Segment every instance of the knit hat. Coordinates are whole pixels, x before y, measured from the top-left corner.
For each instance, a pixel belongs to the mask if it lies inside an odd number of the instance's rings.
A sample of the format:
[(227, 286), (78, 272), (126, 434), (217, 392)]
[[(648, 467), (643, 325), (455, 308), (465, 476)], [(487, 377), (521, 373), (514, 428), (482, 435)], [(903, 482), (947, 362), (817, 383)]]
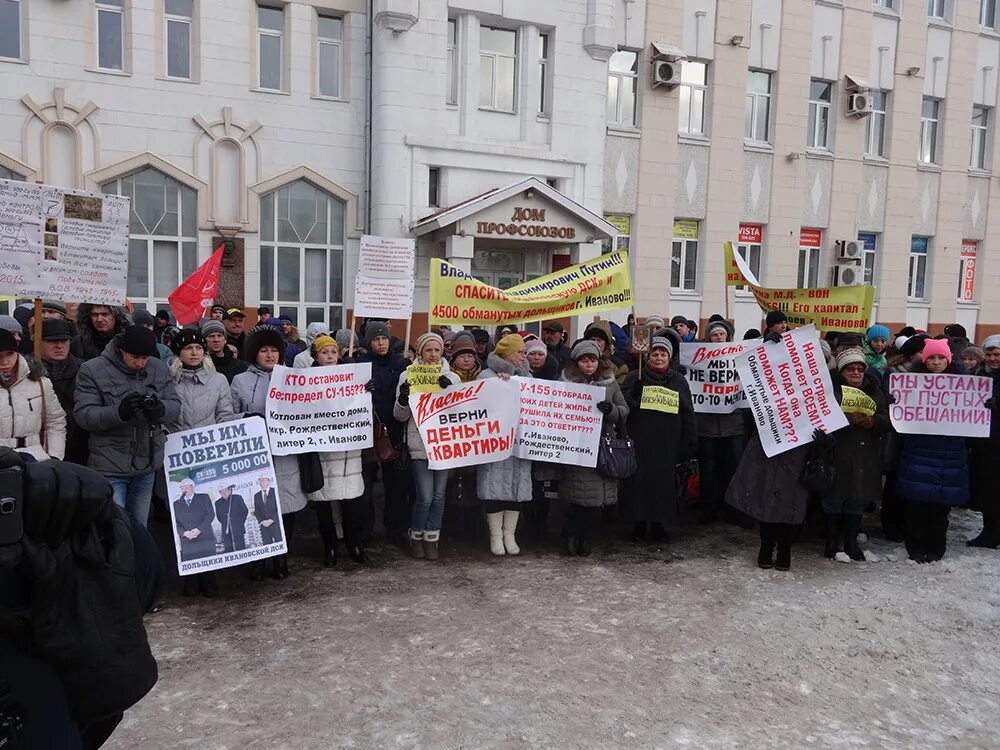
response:
[(523, 340), (520, 335), (513, 333), (503, 337), (496, 343), (494, 351), (497, 355), (503, 358), (514, 352), (524, 349), (525, 345)]
[(185, 347), (196, 343), (204, 348), (206, 344), (203, 333), (200, 331), (187, 328), (183, 328), (172, 340), (170, 347), (174, 354), (179, 354)]
[(867, 362), (862, 352), (855, 349), (849, 349), (840, 353), (836, 359), (836, 365), (838, 372), (847, 366), (853, 364), (862, 364), (866, 370), (868, 366)]
[(272, 309), (268, 306), (259, 306), (257, 309), (257, 314), (259, 315), (268, 314), (272, 314)]
[(973, 358), (979, 363), (985, 362), (985, 353), (983, 349), (977, 346), (970, 346), (963, 349), (961, 356), (963, 359), (967, 357)]
[(544, 342), (538, 339), (534, 339), (525, 343), (524, 350), (526, 355), (532, 351), (541, 351), (547, 354), (548, 350)]
[(765, 321), (766, 323), (766, 327), (769, 328), (779, 323), (786, 322), (787, 324), (787, 317), (783, 311), (777, 310), (773, 310), (767, 314)]
[(708, 320), (709, 324), (719, 321), (725, 320), (724, 316), (717, 313), (710, 316)]
[[(160, 310), (156, 313), (155, 317), (163, 320), (168, 323), (170, 322), (170, 315), (168, 311), (164, 310)], [(114, 308), (108, 308), (113, 309)]]
[(967, 332), (964, 326), (956, 323), (948, 325), (944, 328), (944, 334), (950, 338), (967, 338)]
[(472, 332), (466, 331), (461, 331), (454, 336), (451, 342), (451, 354), (452, 358), (463, 352), (468, 352), (476, 354), (475, 346), (476, 342)]
[(9, 315), (0, 315), (0, 329), (21, 335), (24, 331), (23, 327), (16, 319)]
[(340, 348), (337, 341), (332, 337), (327, 334), (321, 334), (315, 338), (312, 344), (312, 353), (319, 353), (323, 349), (331, 346), (337, 348), (338, 352)]
[(220, 321), (212, 319), (205, 319), (201, 325), (201, 331), (203, 336), (207, 337), (212, 334), (218, 333), (219, 334), (226, 335), (226, 330), (224, 326)]
[(673, 345), (668, 338), (661, 336), (654, 336), (651, 342), (650, 349), (651, 352), (657, 348), (661, 348), (666, 349), (671, 358), (673, 357), (674, 351)]
[(366, 325), (363, 341), (362, 341), (364, 348), (369, 349), (373, 339), (381, 336), (386, 338), (391, 339), (388, 327), (386, 323), (378, 321), (369, 321)]
[(414, 345), (414, 349), (418, 358), (422, 358), (422, 351), (428, 343), (437, 342), (441, 347), (443, 351), (443, 338), (436, 332), (429, 331), (418, 337)]
[(217, 312), (221, 313), (225, 315), (226, 310), (225, 306), (219, 304), (215, 304), (210, 308), (210, 313), (213, 314)]
[(490, 340), (490, 334), (484, 329), (475, 329), (471, 332), (476, 343), (489, 344)]
[(899, 348), (900, 354), (907, 358), (909, 358), (918, 353), (922, 352), (927, 340), (926, 336), (915, 335), (908, 338)]
[(18, 352), (18, 343), (11, 332), (5, 329), (0, 329), (0, 353), (13, 352)]
[(67, 314), (67, 310), (66, 305), (60, 302), (52, 300), (44, 300), (42, 303), (42, 311), (50, 311), (59, 313), (64, 316)]
[(887, 326), (879, 324), (874, 324), (867, 329), (866, 334), (866, 340), (869, 342), (879, 338), (889, 341), (891, 334)]
[(947, 339), (926, 339), (921, 354), (921, 361), (925, 363), (930, 356), (939, 355), (944, 357), (950, 363), (952, 360), (952, 353)]
[(355, 341), (355, 348), (357, 348), (356, 338), (350, 329), (338, 329), (334, 336), (337, 346), (341, 349), (349, 349), (351, 345), (352, 340)]
[(591, 338), (594, 334), (598, 335), (606, 341), (609, 348), (613, 343), (610, 339), (608, 333), (601, 327), (596, 324), (592, 324), (586, 328), (584, 332), (584, 338)]
[(898, 350), (903, 346), (910, 337), (905, 335), (898, 335), (893, 342), (893, 346)]
[(686, 327), (688, 324), (688, 320), (685, 316), (681, 315), (677, 315), (672, 318), (671, 317), (670, 326), (673, 327), (679, 324), (684, 324)]
[(284, 359), (287, 347), (287, 343), (281, 335), (280, 331), (273, 326), (259, 325), (251, 329), (247, 335), (245, 347), (246, 359), (251, 364), (256, 363), (258, 352), (265, 346), (275, 347), (279, 353), (279, 361)]
[(755, 328), (750, 328), (745, 331), (743, 335), (743, 340), (747, 340), (759, 338), (762, 336), (761, 331)]
[(156, 338), (152, 331), (142, 325), (132, 325), (126, 326), (119, 338), (119, 348), (123, 351), (133, 355), (151, 357), (157, 355)]
[(995, 334), (986, 338), (982, 344), (982, 348), (984, 351), (993, 348), (1000, 348), (1000, 334)]
[(146, 310), (139, 309), (134, 311), (132, 314), (132, 320), (135, 325), (146, 326), (155, 326), (156, 318)]
[(708, 326), (707, 333), (710, 338), (712, 331), (718, 329), (724, 330), (726, 334), (727, 340), (732, 340), (734, 333), (733, 327), (725, 319), (721, 319), (711, 322)]
[(57, 319), (43, 320), (42, 329), (42, 339), (45, 341), (63, 341), (72, 339), (75, 334), (73, 325), (70, 321)]
[(654, 328), (654, 330), (660, 328), (665, 327), (665, 323), (662, 317), (655, 315), (649, 316), (645, 319), (645, 325), (650, 326)]
[(572, 360), (576, 361), (586, 355), (592, 356), (599, 360), (601, 359), (601, 352), (597, 344), (590, 340), (586, 339), (577, 342), (573, 347), (570, 354)]

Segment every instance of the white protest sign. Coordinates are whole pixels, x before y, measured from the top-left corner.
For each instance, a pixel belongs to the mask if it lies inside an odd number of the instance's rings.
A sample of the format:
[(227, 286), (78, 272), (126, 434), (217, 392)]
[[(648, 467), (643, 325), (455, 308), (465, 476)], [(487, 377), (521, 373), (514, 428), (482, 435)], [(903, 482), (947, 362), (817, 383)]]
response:
[(848, 425), (847, 419), (835, 400), (830, 376), (815, 327), (809, 325), (784, 334), (779, 343), (763, 345), (746, 351), (736, 358), (737, 369), (754, 417), (764, 452), (769, 458), (812, 441), (815, 428), (830, 433)]
[(596, 464), (602, 427), (603, 415), (595, 406), (606, 397), (605, 387), (562, 382), (544, 381), (515, 377), (520, 387), (520, 418), (515, 440), (514, 455), (519, 458), (594, 468)]
[(415, 240), (411, 238), (390, 238), (365, 235), (361, 237), (358, 271), (355, 284), (354, 315), (364, 317), (379, 317), (393, 319), (407, 319), (412, 316), (414, 288)]
[(425, 447), (430, 469), (445, 469), (496, 462), (510, 457), (513, 452), (520, 405), (520, 386), (515, 380), (505, 381), (497, 378), (476, 381), (462, 386), (454, 386), (437, 393), (419, 393), (409, 395), (409, 407)]
[(0, 294), (120, 306), (125, 303), (128, 257), (130, 201), (127, 197), (59, 188), (50, 186), (0, 179)]
[(371, 378), (371, 363), (293, 369), (279, 365), (274, 368), (268, 388), (266, 411), (271, 450), (274, 455), (289, 455), (316, 452), (340, 452), (373, 447), (373, 411), (371, 395), (364, 387)]
[(281, 506), (264, 421), (257, 416), (245, 419), (169, 434), (166, 441), (163, 469), (166, 477), (174, 543), (180, 576), (185, 576), (238, 565), (286, 553), (287, 549), (281, 514)]
[(892, 373), (890, 377), (890, 392), (896, 402), (890, 406), (890, 417), (893, 426), (898, 433), (970, 437), (990, 437), (991, 411), (982, 404), (992, 396), (992, 379), (988, 377), (939, 373)]
[(680, 347), (680, 363), (686, 367), (686, 376), (690, 389), (695, 413), (729, 414), (739, 408), (747, 408), (748, 404), (736, 366), (736, 357), (763, 344), (762, 338), (738, 342), (712, 343), (682, 343)]

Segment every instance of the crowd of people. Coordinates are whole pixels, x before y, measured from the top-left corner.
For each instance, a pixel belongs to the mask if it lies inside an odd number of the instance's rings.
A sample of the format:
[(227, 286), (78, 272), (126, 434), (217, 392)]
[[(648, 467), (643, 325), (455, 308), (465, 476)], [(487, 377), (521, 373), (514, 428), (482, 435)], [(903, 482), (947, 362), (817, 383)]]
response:
[[(907, 327), (893, 335), (885, 325), (872, 325), (865, 334), (829, 333), (821, 342), (838, 404), (845, 386), (862, 391), (875, 403), (874, 414), (849, 413), (849, 426), (769, 459), (746, 408), (723, 414), (696, 413), (679, 355), (682, 342), (733, 342), (734, 327), (720, 315), (710, 317), (701, 340), (696, 320), (652, 316), (620, 326), (605, 320), (593, 321), (574, 342), (558, 321), (544, 322), (539, 335), (512, 327), (461, 330), (438, 327), (418, 336), (411, 347), (393, 335), (388, 321), (369, 319), (355, 332), (312, 322), (302, 338), (292, 321), (261, 306), (251, 327), (242, 308), (215, 307), (199, 323), (177, 328), (166, 314), (81, 303), (73, 323), (61, 303), (45, 302), (41, 322), (28, 307), (17, 308), (17, 316), (0, 316), (0, 384), (8, 393), (7, 405), (0, 405), (0, 444), (39, 460), (54, 458), (89, 466), (109, 481), (115, 502), (138, 524), (146, 525), (154, 501), (172, 508), (183, 555), (203, 556), (220, 547), (241, 550), (247, 518), (253, 517), (264, 543), (284, 537), (293, 553), (296, 518), (309, 507), (316, 515), (325, 566), (336, 566), (340, 547), (358, 564), (365, 564), (374, 528), (375, 486), (381, 484), (385, 537), (419, 559), (437, 561), (442, 531), (451, 523), (454, 537), (486, 538), (495, 556), (519, 555), (518, 530), (524, 525), (535, 541), (548, 539), (551, 516), (556, 516), (561, 551), (570, 556), (589, 556), (601, 525), (621, 524), (622, 534), (636, 544), (668, 542), (689, 507), (703, 524), (721, 520), (760, 529), (759, 567), (789, 570), (793, 543), (810, 513), (823, 515), (826, 557), (863, 562), (863, 514), (878, 512), (884, 537), (905, 543), (909, 558), (921, 564), (942, 559), (951, 506), (970, 506), (983, 514), (983, 530), (968, 545), (1000, 548), (1000, 500), (989, 493), (989, 465), (1000, 457), (1000, 428), (981, 439), (895, 433), (889, 418), (891, 373), (968, 373), (1000, 380), (1000, 335), (972, 346), (961, 326), (951, 325), (939, 337)], [(440, 365), (442, 390), (478, 379), (521, 377), (601, 386), (604, 435), (630, 437), (635, 449), (636, 470), (628, 479), (616, 480), (597, 470), (515, 458), (450, 471), (432, 469), (409, 407), (408, 365)], [(377, 436), (375, 450), (316, 453), (321, 489), (306, 483), (300, 456), (273, 456), (274, 475), (280, 501), (280, 525), (273, 488), (262, 486), (250, 503), (228, 488), (215, 502), (183, 485), (180, 497), (169, 497), (161, 466), (166, 434), (264, 413), (269, 381), (276, 365), (303, 368), (349, 363), (368, 362)], [(774, 345), (789, 328), (783, 312), (768, 313), (764, 330), (747, 330), (742, 337)], [(663, 387), (678, 394), (679, 408), (673, 411), (642, 409), (644, 387)], [(214, 596), (219, 590), (214, 573), (184, 576), (184, 594)], [(284, 555), (248, 566), (252, 578), (289, 576), (288, 558)], [(41, 325), (41, 356), (33, 357), (34, 325)], [(646, 351), (636, 352), (631, 334), (638, 326)]]

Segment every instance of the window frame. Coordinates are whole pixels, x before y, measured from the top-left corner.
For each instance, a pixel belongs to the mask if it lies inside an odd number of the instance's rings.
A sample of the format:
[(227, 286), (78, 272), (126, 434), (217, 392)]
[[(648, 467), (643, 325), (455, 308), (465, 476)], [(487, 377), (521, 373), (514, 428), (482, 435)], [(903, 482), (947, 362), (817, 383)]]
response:
[[(991, 170), (991, 136), (993, 122), (992, 113), (993, 108), (973, 103), (972, 112), (972, 119), (970, 123), (971, 135), (969, 168), (987, 171)], [(975, 121), (977, 110), (981, 110), (985, 119), (985, 124), (977, 125)]]
[[(482, 40), (480, 38), (479, 51), (480, 68), (482, 66), (484, 57), (492, 59), (491, 96), (491, 105), (482, 104), (482, 82), (480, 73), (479, 110), (495, 112), (506, 114), (516, 114), (518, 110), (518, 95), (519, 81), (518, 58), (518, 46), (520, 42), (520, 33), (517, 29), (480, 25), (480, 31), (484, 30), (514, 34), (513, 55), (492, 50), (484, 50)], [(499, 60), (510, 60), (513, 64), (513, 74), (510, 109), (499, 106), (498, 101), (499, 94), (498, 79)]]
[(433, 208), (440, 208), (441, 200), (441, 177), (442, 175), (440, 166), (428, 166), (428, 207)]
[(454, 18), (447, 19), (446, 36), (446, 96), (445, 101), (447, 105), (457, 106), (458, 102), (458, 43), (459, 39), (458, 20)]
[[(682, 80), (678, 88), (678, 134), (693, 136), (707, 137), (709, 133), (708, 123), (709, 94), (711, 82), (710, 73), (710, 61), (695, 59), (681, 62)], [(691, 65), (700, 65), (703, 69), (703, 83), (696, 83), (683, 80), (685, 71)], [(695, 94), (700, 92), (701, 96), (700, 115), (700, 122), (696, 130), (692, 125), (694, 119), (693, 114), (696, 99)], [(684, 96), (687, 96), (687, 104), (685, 108)]]
[[(771, 122), (773, 113), (774, 73), (770, 71), (749, 68), (745, 98), (744, 140), (753, 143), (770, 145), (773, 136)], [(749, 83), (754, 74), (767, 76), (767, 92), (751, 92)], [(760, 101), (765, 101), (766, 107), (763, 126), (764, 130), (764, 139), (758, 138), (760, 122), (759, 113)], [(748, 108), (750, 116), (748, 123), (746, 116)]]
[(551, 51), (551, 34), (547, 32), (539, 32), (538, 36), (539, 44), (538, 52), (539, 84), (539, 99), (538, 114), (548, 118), (551, 114), (549, 84), (549, 67)]
[[(344, 69), (344, 59), (345, 33), (347, 29), (347, 18), (345, 14), (316, 9), (315, 19), (316, 23), (315, 48), (315, 77), (314, 86), (315, 96), (319, 98), (338, 100), (345, 100)], [(324, 46), (337, 48), (337, 94), (325, 93), (322, 88), (323, 73), (322, 68), (322, 51)], [(321, 32), (321, 23), (323, 19), (340, 21), (340, 38), (325, 37)]]
[(979, 11), (979, 17), (978, 21), (980, 28), (990, 29), (995, 31), (997, 27), (997, 0), (980, 0)]
[[(763, 283), (760, 274), (760, 270), (763, 259), (763, 241), (759, 242), (739, 242), (736, 247), (736, 251), (748, 265), (753, 272), (759, 283)], [(736, 292), (742, 296), (749, 296), (753, 293), (748, 286), (744, 284), (739, 284), (734, 287)], [(756, 259), (756, 268), (754, 268), (754, 262)]]
[[(865, 156), (887, 159), (887, 143), (889, 100), (891, 92), (874, 88), (871, 93), (873, 105), (873, 111), (866, 119), (866, 125), (864, 149)], [(875, 122), (879, 124), (878, 150), (872, 150), (875, 127)], [(877, 109), (880, 96), (882, 109)]]
[[(670, 292), (677, 292), (692, 293), (698, 291), (698, 267), (702, 222), (698, 220), (676, 219), (674, 224), (675, 228), (678, 221), (687, 223), (694, 222), (697, 226), (697, 237), (691, 237), (677, 236), (676, 231), (672, 231), (671, 255), (670, 264)], [(692, 251), (694, 256), (693, 265), (689, 263), (689, 258)], [(677, 284), (674, 283), (674, 270), (677, 270)], [(688, 276), (688, 268), (693, 268), (690, 278)]]
[[(619, 48), (608, 60), (608, 89), (610, 94), (613, 79), (615, 83), (615, 110), (614, 117), (609, 117), (610, 100), (606, 104), (606, 117), (608, 125), (619, 128), (637, 129), (639, 125), (639, 76), (638, 71), (641, 54), (639, 50), (628, 48)], [(629, 121), (623, 120), (622, 103), (622, 82), (627, 80), (632, 82), (632, 105)], [(634, 62), (628, 71), (615, 71), (611, 69), (611, 60), (619, 53), (627, 53), (635, 56)]]
[[(924, 96), (922, 100), (918, 157), (918, 162), (922, 164), (939, 165), (941, 110), (942, 100)], [(934, 109), (933, 117), (924, 113), (926, 104), (932, 104)]]
[(24, 0), (8, 0), (16, 7), (17, 15), (17, 24), (15, 37), (17, 42), (17, 56), (9, 56), (0, 54), (0, 61), (25, 61), (25, 29), (28, 20), (24, 4)]
[[(872, 232), (858, 232), (857, 241), (861, 244), (863, 249), (862, 265), (864, 284), (878, 287), (877, 280), (878, 271), (877, 267), (878, 251), (881, 234)], [(873, 247), (869, 249), (864, 238), (871, 236)]]
[[(926, 286), (931, 237), (920, 235), (912, 235), (911, 240), (911, 246), (908, 259), (908, 274), (907, 301), (923, 302), (927, 301), (926, 294), (927, 290)], [(914, 249), (914, 242), (917, 238), (924, 240), (924, 247), (922, 251)], [(921, 293), (919, 296), (915, 293), (919, 287)]]
[[(171, 13), (167, 9), (167, 0), (163, 0), (163, 65), (164, 77), (171, 80), (192, 81), (195, 77), (194, 52), (196, 0), (192, 0), (191, 15), (186, 17)], [(170, 29), (172, 24), (186, 24), (188, 37), (188, 76), (173, 75), (170, 70), (170, 44), (171, 38)]]
[[(270, 92), (286, 92), (286, 85), (287, 66), (285, 59), (286, 48), (285, 41), (287, 31), (288, 17), (285, 5), (269, 4), (258, 0), (255, 4), (256, 38), (256, 73), (255, 88), (261, 91)], [(278, 62), (279, 68), (278, 72), (279, 88), (274, 88), (263, 85), (262, 80), (263, 69), (262, 64), (262, 38), (266, 37), (277, 37), (279, 44)], [(282, 30), (277, 30), (260, 26), (260, 10), (263, 8), (280, 11), (282, 15)]]
[[(946, 21), (947, 17), (948, 5), (947, 0), (927, 0), (927, 17), (932, 19)], [(940, 13), (938, 12), (938, 8), (940, 8)]]
[[(825, 151), (831, 151), (831, 137), (834, 120), (832, 116), (834, 96), (834, 82), (822, 79), (810, 78), (808, 121), (812, 123), (812, 127), (807, 127), (807, 148)], [(827, 100), (813, 98), (813, 84), (825, 84), (829, 96)], [(824, 138), (822, 145), (818, 141), (817, 134), (819, 129), (821, 112), (825, 118)]]
[[(95, 40), (95, 70), (117, 73), (127, 73), (126, 56), (126, 44), (125, 40), (126, 28), (126, 0), (120, 0), (119, 4), (114, 4), (114, 0), (95, 0), (94, 6)], [(118, 18), (120, 67), (106, 67), (101, 64), (101, 13), (116, 15)]]

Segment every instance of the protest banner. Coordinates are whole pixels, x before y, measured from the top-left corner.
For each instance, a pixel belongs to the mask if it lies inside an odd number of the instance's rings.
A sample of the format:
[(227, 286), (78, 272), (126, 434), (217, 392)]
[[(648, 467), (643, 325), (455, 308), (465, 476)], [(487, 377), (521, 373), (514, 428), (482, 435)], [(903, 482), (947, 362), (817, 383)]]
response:
[(831, 433), (847, 425), (847, 419), (836, 403), (829, 372), (815, 327), (810, 325), (784, 334), (779, 342), (750, 348), (736, 357), (737, 370), (748, 400), (765, 454), (770, 457), (812, 442), (812, 433), (816, 429)]
[(679, 393), (674, 390), (660, 386), (645, 385), (642, 390), (642, 396), (640, 402), (640, 409), (660, 411), (669, 414), (679, 414)]
[(562, 382), (537, 381), (533, 379), (514, 377), (520, 388), (520, 413), (513, 454), (519, 458), (594, 468), (596, 465), (604, 415), (595, 406), (605, 399), (606, 391), (604, 387)]
[(438, 364), (415, 364), (407, 367), (407, 381), (409, 384), (411, 393), (433, 393), (441, 391), (442, 389), (438, 382), (442, 374), (442, 367), (440, 363)]
[(726, 285), (746, 285), (753, 294), (764, 315), (777, 309), (785, 313), (790, 326), (801, 327), (812, 324), (819, 331), (865, 332), (871, 321), (875, 290), (874, 286), (846, 286), (842, 287), (789, 289), (767, 288), (760, 285), (744, 259), (734, 251), (732, 242), (725, 242), (725, 253)]
[(245, 419), (168, 434), (166, 442), (163, 469), (166, 477), (174, 543), (179, 575), (185, 576), (243, 564), (286, 553), (287, 547), (281, 513), (281, 505), (264, 421), (257, 416)]
[(45, 185), (0, 179), (0, 291), (20, 297), (44, 298), (109, 305), (125, 304), (129, 238), (130, 199), (122, 196), (66, 189)]
[(358, 272), (355, 281), (354, 315), (365, 317), (379, 317), (391, 319), (409, 319), (412, 315), (414, 289), (415, 239), (391, 238), (363, 235), (360, 243)]
[(737, 342), (711, 343), (682, 343), (680, 347), (680, 362), (686, 369), (686, 376), (690, 389), (695, 413), (727, 414), (748, 406), (736, 366), (736, 357), (763, 344), (762, 338)]
[(990, 437), (991, 411), (983, 403), (992, 396), (992, 379), (988, 377), (939, 373), (892, 373), (890, 377), (890, 393), (896, 400), (890, 407), (890, 417), (893, 426), (898, 433), (969, 437)]
[(410, 393), (409, 406), (427, 453), (429, 468), (435, 470), (490, 463), (503, 460), (512, 455), (518, 423), (520, 399), (520, 388), (517, 382), (493, 378), (473, 382), (463, 386), (455, 386), (439, 393)]
[(280, 456), (316, 452), (339, 452), (367, 448), (373, 446), (373, 411), (371, 395), (364, 386), (371, 378), (371, 363), (291, 369), (280, 365), (274, 367), (269, 384), (266, 405), (267, 422), (272, 454)]
[(863, 391), (849, 386), (844, 385), (842, 388), (842, 399), (840, 405), (841, 409), (845, 414), (858, 413), (868, 416), (874, 416), (877, 406), (874, 400)]
[(572, 315), (580, 315), (632, 306), (633, 296), (627, 253), (618, 251), (561, 270), (505, 290), (490, 286), (474, 278), (457, 267), (440, 259), (430, 259), (430, 322), (463, 325), (496, 325), (506, 323), (520, 324)]

